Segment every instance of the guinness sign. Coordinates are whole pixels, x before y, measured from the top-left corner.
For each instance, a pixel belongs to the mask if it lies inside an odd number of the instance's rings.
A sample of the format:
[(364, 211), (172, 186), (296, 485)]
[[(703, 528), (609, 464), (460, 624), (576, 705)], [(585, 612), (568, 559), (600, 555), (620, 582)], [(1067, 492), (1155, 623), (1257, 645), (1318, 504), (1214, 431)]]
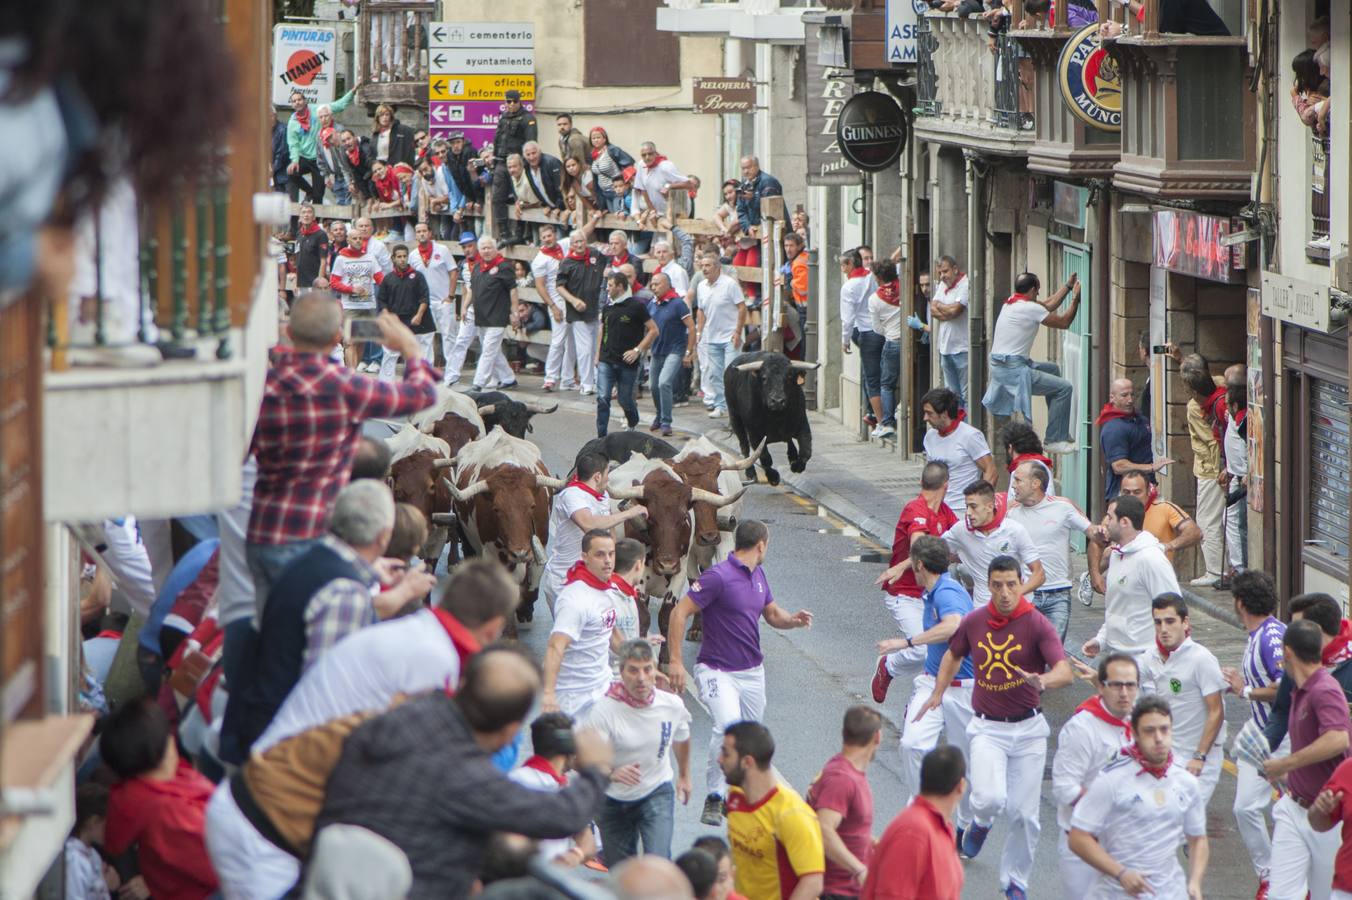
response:
[(845, 103), (837, 119), (837, 138), (842, 153), (846, 160), (860, 170), (872, 172), (885, 170), (896, 163), (909, 135), (909, 123), (900, 107), (890, 96), (878, 91), (867, 91), (856, 94)]
[(1110, 132), (1120, 132), (1122, 121), (1122, 83), (1116, 62), (1100, 44), (1098, 23), (1086, 26), (1068, 40), (1061, 53), (1057, 68), (1057, 76), (1063, 99), (1076, 116), (1091, 127)]

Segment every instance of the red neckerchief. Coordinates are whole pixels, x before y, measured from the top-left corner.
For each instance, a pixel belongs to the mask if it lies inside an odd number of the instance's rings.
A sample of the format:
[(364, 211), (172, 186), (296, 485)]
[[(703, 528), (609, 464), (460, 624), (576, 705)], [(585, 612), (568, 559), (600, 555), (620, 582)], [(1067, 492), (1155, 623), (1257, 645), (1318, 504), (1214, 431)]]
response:
[(1352, 637), (1352, 622), (1347, 619), (1342, 619), (1340, 625), (1339, 632), (1322, 651), (1321, 658), (1324, 666), (1331, 666), (1352, 657), (1352, 646), (1348, 645)]
[(970, 515), (966, 517), (966, 523), (969, 530), (985, 534), (989, 534), (1000, 526), (1007, 514), (1007, 495), (997, 493), (994, 498), (994, 514), (991, 521), (981, 526), (972, 526)]
[(589, 255), (588, 248), (584, 242), (579, 246), (570, 246), (568, 253), (568, 258), (576, 260), (587, 260)]
[(402, 271), (396, 266), (393, 273), (398, 277), (405, 278), (411, 278), (415, 273), (415, 271), (411, 265), (407, 265)]
[(294, 112), (294, 116), (304, 132), (310, 131), (311, 121), (310, 109), (308, 105), (301, 110)]
[(622, 681), (618, 680), (612, 682), (605, 695), (634, 708), (641, 709), (652, 706), (656, 696), (656, 689), (651, 693), (646, 702), (633, 697), (627, 690)]
[(610, 258), (610, 265), (612, 268), (616, 268), (629, 262), (630, 258), (629, 254), (626, 250), (622, 257), (618, 254)]
[(986, 608), (987, 614), (987, 622), (990, 627), (996, 629), (1002, 629), (1019, 618), (1032, 612), (1035, 608), (1025, 597), (1021, 596), (1016, 606), (1008, 616), (999, 613), (995, 606), (993, 601), (988, 603)]
[(544, 773), (550, 776), (559, 786), (567, 786), (567, 779), (556, 771), (548, 761), (539, 755), (534, 755), (526, 760), (523, 764), (523, 767)]
[(122, 632), (114, 630), (104, 630), (95, 635), (95, 639), (104, 638), (120, 639), (122, 636)]
[(938, 432), (941, 437), (946, 437), (953, 433), (961, 422), (965, 419), (965, 410), (960, 409), (950, 424), (946, 429), (939, 429)]
[(1095, 425), (1100, 426), (1117, 419), (1134, 418), (1134, 412), (1125, 412), (1116, 408), (1110, 403), (1105, 403), (1103, 407), (1095, 421)]
[(1026, 295), (1016, 292), (1006, 299), (1005, 305), (1010, 305), (1017, 302), (1024, 301), (1028, 301), (1029, 299)]
[(348, 157), (352, 165), (359, 165), (360, 161), (360, 145), (354, 144), (352, 148), (347, 151)]
[(1160, 780), (1164, 779), (1173, 763), (1172, 752), (1163, 763), (1157, 766), (1151, 764), (1146, 760), (1136, 744), (1132, 743), (1121, 750), (1122, 755), (1130, 757), (1140, 765), (1142, 772), (1137, 774), (1149, 774)]
[(504, 261), (500, 254), (489, 260), (479, 259), (478, 264), (478, 268), (480, 272), (485, 272), (494, 268)]
[(342, 248), (337, 252), (341, 255), (347, 258), (360, 258), (366, 255), (365, 249), (364, 245), (361, 249), (354, 248), (349, 245)]
[[(1165, 648), (1156, 636), (1155, 642), (1156, 647), (1163, 661), (1167, 661), (1171, 654), (1177, 651), (1177, 647), (1172, 651)], [(1185, 632), (1185, 641), (1191, 636), (1190, 627)], [(1181, 641), (1179, 647), (1183, 646)]]
[(1219, 421), (1225, 408), (1224, 403), (1227, 393), (1226, 385), (1216, 386), (1204, 405), (1204, 409), (1207, 416), (1211, 421)]
[(1096, 718), (1108, 724), (1122, 728), (1129, 740), (1132, 734), (1129, 720), (1119, 718), (1110, 713), (1103, 704), (1101, 695), (1095, 694), (1077, 707), (1076, 712), (1087, 712)]
[(611, 586), (611, 582), (601, 580), (587, 569), (584, 562), (579, 560), (568, 571), (565, 584), (571, 584), (577, 582), (582, 582), (595, 589), (606, 592)]
[(419, 242), (418, 247), (419, 252), (423, 260), (425, 265), (429, 265), (435, 250), (434, 243), (430, 240), (426, 242)]
[(659, 154), (655, 156), (653, 162), (647, 167), (651, 170), (654, 170), (663, 162), (667, 161), (667, 157)]
[(332, 139), (336, 129), (334, 126), (329, 126), (321, 128), (319, 137), (322, 144), (325, 148), (332, 148)]
[(595, 499), (600, 501), (605, 499), (605, 495), (597, 491), (585, 482), (576, 479), (572, 479), (565, 485), (565, 489), (573, 487), (579, 488), (590, 495)]
[(1044, 455), (1035, 453), (1027, 453), (1023, 454), (1019, 454), (1012, 458), (1008, 466), (1008, 472), (1013, 473), (1018, 466), (1025, 462), (1034, 461), (1042, 463), (1050, 470), (1053, 465), (1053, 461), (1048, 457)]
[(550, 247), (541, 246), (539, 252), (556, 260), (562, 260), (563, 256), (563, 247), (557, 243)]
[(386, 176), (382, 179), (372, 178), (372, 184), (381, 202), (391, 202), (400, 194), (401, 186), (397, 177), (392, 170), (386, 168)]
[(636, 600), (638, 599), (638, 590), (620, 575), (616, 574), (611, 576), (611, 584), (624, 595)]
[(883, 284), (878, 287), (877, 294), (878, 298), (888, 305), (895, 306), (899, 306), (900, 292), (900, 287), (899, 280), (895, 280)]
[[(470, 658), (481, 650), (481, 644), (459, 620), (451, 613), (439, 607), (432, 607), (431, 611), (446, 632), (459, 658), (462, 673)], [(446, 691), (449, 695), (454, 693), (454, 686), (447, 685)]]
[(654, 298), (656, 303), (660, 305), (675, 299), (679, 299), (681, 295), (676, 290), (672, 289), (660, 297)]
[(870, 274), (868, 269), (863, 267), (859, 267), (852, 269), (846, 279), (852, 279), (862, 277), (866, 277)]
[(1236, 425), (1242, 425), (1247, 415), (1247, 407), (1240, 410), (1233, 418)]
[(302, 227), (300, 232), (302, 236), (307, 236), (321, 230), (321, 227), (317, 221), (312, 223), (307, 227)]

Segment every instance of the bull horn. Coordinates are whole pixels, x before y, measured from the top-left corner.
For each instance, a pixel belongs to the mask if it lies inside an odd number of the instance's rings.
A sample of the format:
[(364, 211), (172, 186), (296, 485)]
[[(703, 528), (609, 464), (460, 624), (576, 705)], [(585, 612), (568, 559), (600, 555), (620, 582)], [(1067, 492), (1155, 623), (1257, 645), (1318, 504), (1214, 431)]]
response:
[(805, 371), (814, 371), (821, 367), (821, 361), (814, 362), (810, 362), (795, 360), (790, 360), (790, 366), (794, 369)]
[(536, 473), (536, 481), (538, 486), (553, 490), (559, 490), (567, 486), (567, 481), (542, 474)]
[(487, 490), (489, 485), (486, 480), (478, 480), (462, 491), (454, 482), (443, 477), (442, 480), (456, 502), (465, 503)]
[(481, 417), (491, 415), (493, 415), (495, 411), (495, 404), (489, 404), (477, 407), (477, 410)]
[(735, 365), (737, 370), (745, 372), (752, 372), (759, 371), (764, 365), (764, 360), (760, 360), (752, 362)]
[(555, 403), (550, 405), (532, 402), (525, 402), (524, 405), (528, 411), (534, 414), (547, 414), (554, 413), (558, 408), (559, 404)]
[(745, 494), (748, 488), (744, 487), (732, 495), (728, 496), (692, 487), (691, 494), (692, 501), (709, 503), (716, 508), (721, 508), (736, 502)]
[(642, 484), (631, 486), (609, 486), (608, 491), (611, 498), (617, 500), (644, 500), (644, 488)]
[(761, 442), (751, 454), (744, 458), (733, 462), (724, 462), (721, 466), (721, 471), (737, 471), (745, 469), (751, 466), (756, 459), (760, 456), (764, 449), (769, 438), (764, 436)]
[(452, 468), (456, 463), (456, 458), (454, 457), (434, 460), (433, 465), (434, 469), (441, 469)]
[(545, 550), (537, 535), (533, 534), (531, 538), (532, 547), (536, 563), (543, 566), (546, 561), (546, 555)]

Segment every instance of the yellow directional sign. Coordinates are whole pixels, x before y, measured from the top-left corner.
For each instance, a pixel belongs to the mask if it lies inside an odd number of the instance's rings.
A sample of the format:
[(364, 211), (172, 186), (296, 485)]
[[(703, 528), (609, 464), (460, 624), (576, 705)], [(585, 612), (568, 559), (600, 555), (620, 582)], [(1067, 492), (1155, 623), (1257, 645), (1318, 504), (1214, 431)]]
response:
[(429, 75), (428, 96), (430, 100), (463, 100), (468, 101), (501, 100), (506, 90), (513, 89), (518, 90), (523, 100), (535, 100), (535, 75), (487, 74), (467, 75)]

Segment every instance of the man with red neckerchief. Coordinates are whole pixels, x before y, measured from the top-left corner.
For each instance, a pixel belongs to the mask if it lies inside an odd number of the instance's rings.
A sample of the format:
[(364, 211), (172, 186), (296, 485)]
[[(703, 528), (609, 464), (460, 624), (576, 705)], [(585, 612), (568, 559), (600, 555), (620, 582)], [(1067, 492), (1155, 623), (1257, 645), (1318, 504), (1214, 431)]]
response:
[(652, 347), (651, 372), (650, 385), (656, 413), (648, 430), (661, 432), (663, 436), (671, 436), (675, 387), (681, 370), (692, 366), (695, 358), (695, 330), (691, 311), (679, 292), (674, 287), (667, 273), (660, 271), (655, 273), (649, 283), (654, 298), (648, 305), (649, 314), (658, 329), (658, 336)]
[[(500, 253), (495, 239), (484, 235), (478, 242), (480, 260), (471, 273), (469, 287), (480, 344), (480, 354), (473, 381), (475, 391), (488, 387), (495, 372), (510, 371), (501, 349), (507, 326), (516, 316), (519, 301), (513, 267)], [(507, 383), (497, 385), (504, 388), (516, 385), (514, 378)]]
[(410, 263), (423, 277), (427, 284), (430, 314), (436, 332), (441, 338), (443, 360), (450, 360), (457, 329), (454, 302), (451, 296), (451, 273), (456, 265), (454, 258), (443, 246), (433, 240), (431, 228), (426, 222), (416, 224), (414, 230), (417, 244), (410, 256)]
[(1130, 379), (1123, 378), (1112, 381), (1108, 399), (1095, 421), (1100, 430), (1100, 446), (1107, 471), (1104, 485), (1106, 502), (1119, 494), (1121, 477), (1129, 471), (1143, 472), (1151, 483), (1155, 483), (1155, 473), (1176, 461), (1169, 458), (1155, 459), (1153, 455), (1150, 421), (1136, 409), (1134, 398), (1135, 387)]
[(947, 388), (933, 388), (922, 397), (922, 413), (928, 428), (923, 440), (923, 447), (927, 460), (945, 462), (949, 469), (949, 482), (945, 501), (954, 514), (960, 517), (965, 513), (964, 490), (980, 478), (995, 486), (998, 477), (992, 454), (983, 434), (965, 421), (965, 410), (960, 407), (958, 394)]
[[(433, 356), (433, 346), (436, 330), (429, 307), (429, 286), (421, 272), (411, 265), (409, 248), (402, 244), (397, 244), (392, 249), (393, 272), (382, 280), (377, 292), (377, 304), (380, 309), (392, 311), (415, 335), (421, 348), (423, 358), (430, 360)], [(385, 347), (383, 353), (379, 376), (382, 381), (393, 382), (400, 353)]]
[[(1089, 897), (1100, 898), (1149, 895), (1164, 900), (1202, 900), (1202, 882), (1209, 858), (1205, 806), (1197, 781), (1172, 755), (1172, 717), (1168, 703), (1160, 697), (1145, 697), (1137, 703), (1130, 718), (1134, 742), (1122, 750), (1122, 756), (1103, 769), (1080, 802), (1075, 805), (1068, 847), (1099, 873)], [(1186, 837), (1190, 872), (1185, 876), (1177, 859), (1177, 847)]]
[(1068, 839), (1073, 812), (1103, 767), (1113, 761), (1133, 739), (1129, 717), (1139, 694), (1140, 680), (1138, 663), (1130, 654), (1110, 654), (1100, 661), (1095, 677), (1096, 694), (1079, 705), (1060, 731), (1052, 767), (1052, 794), (1057, 803), (1058, 846), (1061, 874), (1065, 897), (1080, 898), (1086, 897), (1097, 877), (1097, 872), (1069, 848)]
[(914, 718), (939, 708), (964, 659), (971, 656), (976, 677), (973, 692), (973, 716), (967, 732), (971, 747), (971, 803), (974, 820), (965, 831), (961, 850), (970, 858), (978, 855), (998, 815), (1006, 814), (1008, 830), (998, 874), (1007, 900), (1025, 900), (1040, 830), (1038, 814), (1049, 726), (1041, 711), (1041, 693), (1070, 684), (1073, 676), (1058, 634), (1047, 618), (1023, 596), (1020, 561), (1011, 556), (997, 556), (984, 571), (988, 582), (990, 602), (965, 616), (949, 640), (931, 696)]
[(615, 539), (608, 530), (592, 529), (584, 535), (581, 543), (582, 557), (568, 572), (563, 589), (556, 596), (553, 610), (554, 622), (544, 655), (541, 706), (546, 713), (558, 710), (575, 717), (581, 717), (608, 688), (611, 680), (609, 650), (618, 617), (610, 596), (615, 557)]
[[(535, 753), (507, 774), (511, 780), (525, 787), (547, 793), (555, 793), (568, 785), (569, 761), (577, 751), (573, 731), (574, 722), (569, 716), (558, 712), (541, 714), (531, 724), (531, 747)], [(597, 849), (594, 834), (589, 826), (571, 837), (539, 840), (536, 856), (540, 859), (562, 867), (575, 867), (594, 857)]]

